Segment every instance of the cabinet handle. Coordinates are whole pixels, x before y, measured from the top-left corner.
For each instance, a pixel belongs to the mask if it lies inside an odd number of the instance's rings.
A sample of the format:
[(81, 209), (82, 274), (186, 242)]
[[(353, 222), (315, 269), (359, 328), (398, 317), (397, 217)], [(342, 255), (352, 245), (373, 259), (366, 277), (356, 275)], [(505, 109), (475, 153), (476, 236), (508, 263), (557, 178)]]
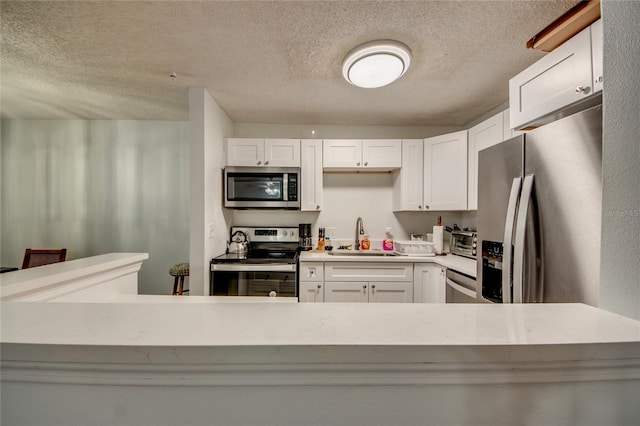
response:
[(425, 205), (425, 209), (429, 209), (429, 205)]
[(376, 286), (375, 288), (375, 285), (372, 285), (372, 289), (375, 290)]
[(579, 93), (584, 93), (586, 91), (585, 87), (581, 86), (577, 86), (575, 90), (576, 93), (581, 94)]
[(363, 285), (363, 289), (366, 289), (367, 287), (367, 285)]
[(320, 208), (320, 207), (318, 204), (316, 207), (316, 210), (319, 210)]
[(269, 163), (269, 161), (265, 161), (265, 165), (268, 165)]
[(596, 83), (602, 83), (603, 81), (603, 77), (604, 76), (600, 75), (596, 77), (594, 81)]
[(257, 164), (257, 165), (261, 165), (262, 163), (262, 161), (258, 161)]
[(368, 166), (368, 162), (366, 162), (365, 161), (364, 166)]
[(360, 166), (360, 162), (357, 162), (357, 166)]
[(319, 284), (317, 286), (318, 289), (321, 289), (322, 286)]
[(419, 205), (418, 208), (421, 209), (422, 209), (422, 205)]

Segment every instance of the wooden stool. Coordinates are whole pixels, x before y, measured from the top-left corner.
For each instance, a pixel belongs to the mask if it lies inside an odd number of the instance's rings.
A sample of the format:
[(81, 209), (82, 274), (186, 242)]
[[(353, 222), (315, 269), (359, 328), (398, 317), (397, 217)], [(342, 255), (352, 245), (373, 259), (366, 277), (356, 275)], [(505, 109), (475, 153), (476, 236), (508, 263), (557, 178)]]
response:
[(187, 289), (185, 290), (183, 289), (184, 285), (185, 277), (189, 275), (189, 263), (180, 263), (175, 265), (169, 269), (169, 274), (175, 277), (174, 282), (173, 288), (172, 295), (181, 295), (184, 293), (190, 291)]

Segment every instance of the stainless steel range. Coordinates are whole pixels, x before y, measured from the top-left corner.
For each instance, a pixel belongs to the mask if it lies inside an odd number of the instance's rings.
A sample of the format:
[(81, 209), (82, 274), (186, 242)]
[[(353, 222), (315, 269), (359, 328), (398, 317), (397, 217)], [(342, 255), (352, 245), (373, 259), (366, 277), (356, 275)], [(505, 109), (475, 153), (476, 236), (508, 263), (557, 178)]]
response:
[(231, 227), (231, 240), (240, 241), (247, 239), (248, 250), (240, 252), (230, 251), (211, 260), (210, 296), (248, 296), (297, 297), (297, 269), (299, 238), (298, 227)]

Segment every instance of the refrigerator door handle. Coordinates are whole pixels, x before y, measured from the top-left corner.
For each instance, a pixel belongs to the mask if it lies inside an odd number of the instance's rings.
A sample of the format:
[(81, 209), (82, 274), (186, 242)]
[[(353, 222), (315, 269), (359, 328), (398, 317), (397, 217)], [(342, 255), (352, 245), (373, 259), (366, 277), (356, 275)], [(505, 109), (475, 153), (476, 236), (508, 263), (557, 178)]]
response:
[(531, 201), (534, 178), (533, 174), (525, 176), (522, 186), (520, 206), (518, 210), (516, 225), (516, 230), (514, 246), (513, 279), (513, 303), (523, 303), (524, 260), (525, 248), (525, 239), (527, 224), (527, 216)]
[(503, 243), (503, 259), (502, 282), (502, 295), (503, 303), (511, 303), (512, 256), (512, 251), (513, 231), (516, 213), (522, 178), (518, 177), (513, 179), (509, 200), (507, 208), (506, 218)]

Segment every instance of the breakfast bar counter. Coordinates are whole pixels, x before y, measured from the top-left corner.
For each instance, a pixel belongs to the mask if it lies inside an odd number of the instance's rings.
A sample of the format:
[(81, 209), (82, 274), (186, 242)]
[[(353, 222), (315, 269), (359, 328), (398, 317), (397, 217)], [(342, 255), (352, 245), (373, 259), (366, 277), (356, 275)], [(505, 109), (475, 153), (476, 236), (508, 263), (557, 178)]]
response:
[(630, 424), (638, 418), (637, 396), (640, 391), (640, 322), (583, 304), (492, 305), (278, 303), (267, 299), (238, 304), (207, 297), (140, 296), (133, 294), (104, 294), (99, 300), (83, 301), (79, 298), (56, 299), (46, 302), (9, 300), (1, 303), (1, 340), (2, 424), (280, 424), (388, 424), (401, 425), (424, 424)]

